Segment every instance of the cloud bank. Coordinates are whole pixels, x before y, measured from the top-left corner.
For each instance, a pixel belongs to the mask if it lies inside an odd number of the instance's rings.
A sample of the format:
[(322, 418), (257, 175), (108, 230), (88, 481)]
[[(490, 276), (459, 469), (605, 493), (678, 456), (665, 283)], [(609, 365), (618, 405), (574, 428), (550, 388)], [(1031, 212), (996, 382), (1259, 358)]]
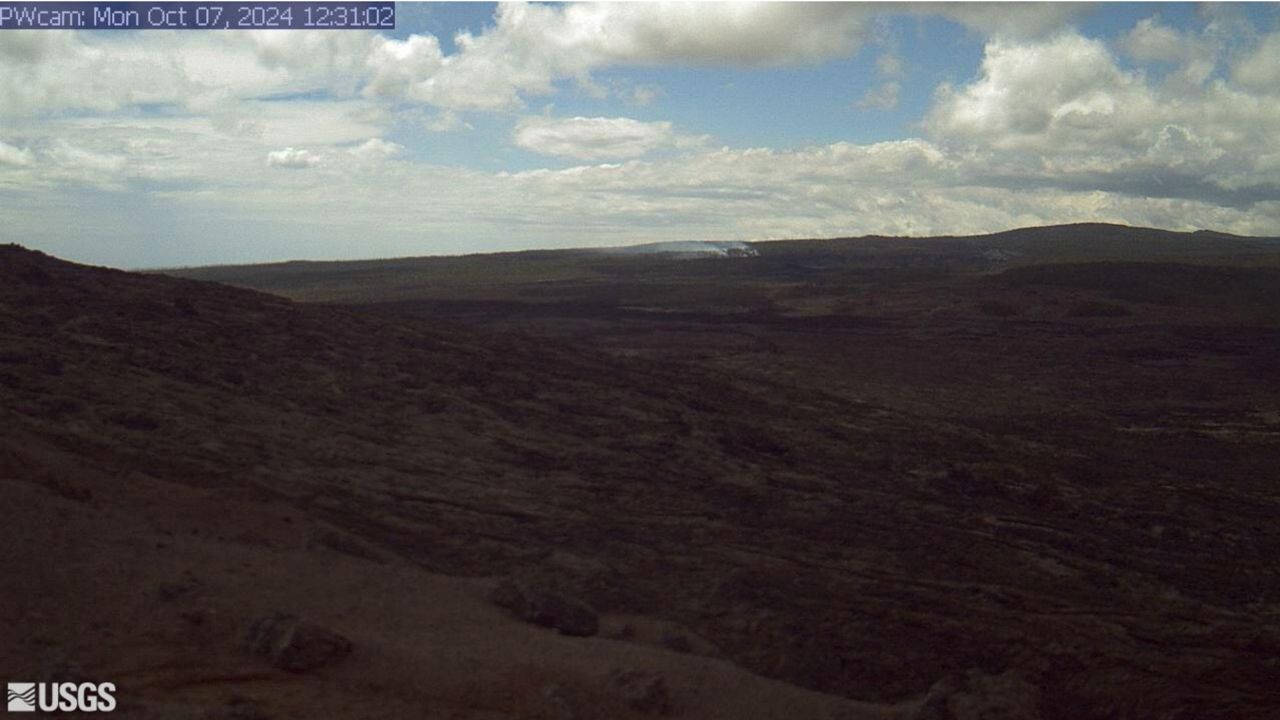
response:
[[(95, 232), (103, 238), (84, 258), (124, 265), (440, 252), (695, 239), (734, 240), (805, 236), (982, 232), (1017, 226), (1089, 219), (1187, 229), (1207, 227), (1248, 234), (1280, 234), (1280, 33), (1267, 33), (1213, 12), (1197, 26), (1172, 27), (1153, 13), (1110, 39), (1086, 36), (1073, 24), (1087, 5), (637, 4), (501, 5), (486, 28), (456, 34), (451, 53), (432, 35), (420, 33), (397, 39), (366, 32), (125, 33), (7, 32), (0, 39), (0, 200), (15, 232), (38, 237), (68, 204), (121, 202), (120, 220), (85, 229), (68, 221), (54, 243)], [(982, 39), (980, 63), (964, 79), (935, 84), (925, 110), (898, 140), (825, 142), (786, 148), (723, 145), (708, 128), (661, 118), (673, 93), (650, 81), (600, 76), (611, 68), (795, 69), (867, 53), (870, 85), (843, 100), (851, 118), (900, 111), (914, 77), (900, 50), (879, 44), (877, 24), (885, 15), (948, 18)], [(460, 142), (496, 123), (499, 152), (524, 151), (544, 168), (462, 167), (414, 153), (413, 134), (446, 134)], [(274, 239), (235, 246), (221, 239), (159, 247), (145, 238), (172, 231), (213, 233), (238, 224), (245, 237)], [(568, 93), (621, 102), (621, 112), (572, 114), (528, 107)], [(138, 218), (170, 215), (184, 221), (149, 226)]]

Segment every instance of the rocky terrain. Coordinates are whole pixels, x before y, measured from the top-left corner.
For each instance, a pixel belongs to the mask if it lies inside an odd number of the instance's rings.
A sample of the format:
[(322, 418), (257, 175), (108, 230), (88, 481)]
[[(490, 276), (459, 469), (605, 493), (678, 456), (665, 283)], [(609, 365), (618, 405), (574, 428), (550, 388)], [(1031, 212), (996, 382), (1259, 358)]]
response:
[(1279, 246), (1273, 241), (1083, 225), (971, 239), (806, 241), (757, 244), (758, 255), (706, 258), (562, 253), (190, 270), (177, 273), (257, 288), (76, 266), (13, 245), (0, 249), (0, 459), (4, 546), (0, 673), (13, 680), (88, 678), (117, 682), (121, 713), (134, 717), (357, 717), (1272, 718), (1280, 711), (1273, 680), (1280, 669), (1280, 494), (1274, 462), (1280, 442)]

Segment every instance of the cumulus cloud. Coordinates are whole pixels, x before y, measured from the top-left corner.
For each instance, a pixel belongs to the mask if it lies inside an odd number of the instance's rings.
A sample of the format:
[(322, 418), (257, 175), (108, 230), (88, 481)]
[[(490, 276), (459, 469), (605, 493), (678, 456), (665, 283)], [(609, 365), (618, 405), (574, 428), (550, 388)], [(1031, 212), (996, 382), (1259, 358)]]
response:
[(1152, 101), (1137, 75), (1119, 70), (1104, 43), (1070, 33), (1040, 44), (996, 40), (987, 45), (979, 79), (958, 91), (944, 87), (926, 123), (937, 134), (953, 138), (979, 140), (985, 144), (1006, 148), (1040, 145), (1055, 135), (1087, 140), (1110, 134), (1131, 132), (1134, 122), (1120, 122), (1126, 117), (1150, 118)]
[(1240, 60), (1232, 69), (1233, 78), (1241, 85), (1253, 91), (1274, 95), (1280, 95), (1280, 31), (1265, 37), (1255, 50)]
[[(399, 40), (367, 31), (234, 31), (198, 34), (163, 31), (140, 33), (82, 33), (71, 31), (10, 31), (0, 45), (0, 115), (65, 110), (109, 111), (142, 104), (170, 105), (210, 114), (230, 102), (320, 91), (335, 96), (426, 103), (445, 110), (508, 110), (523, 107), (524, 97), (551, 94), (557, 82), (568, 78), (589, 92), (598, 88), (590, 74), (609, 67), (676, 65), (757, 67), (810, 64), (855, 54), (864, 43), (876, 18), (893, 13), (940, 14), (985, 32), (1024, 31), (1060, 25), (1078, 6), (1042, 4), (988, 7), (981, 4), (885, 6), (837, 3), (660, 3), (499, 4), (491, 25), (477, 33), (461, 32), (453, 39), (458, 50), (446, 56), (437, 37), (418, 33)], [(651, 88), (637, 87), (632, 98), (645, 105), (656, 97)]]
[[(454, 40), (460, 51), (446, 58), (434, 37), (414, 35), (404, 40), (384, 40), (371, 57), (372, 78), (364, 91), (370, 96), (406, 98), (447, 108), (491, 110), (521, 106), (521, 94), (549, 94), (557, 78), (574, 78), (587, 85), (592, 70), (616, 64), (722, 63), (767, 64), (812, 60), (853, 50), (862, 13), (787, 4), (748, 5), (639, 3), (635, 4), (499, 5), (493, 27), (480, 34), (459, 33)], [(812, 19), (819, 15), (832, 22), (816, 23)], [(788, 27), (792, 32), (777, 33), (779, 27)]]
[(1131, 31), (1121, 39), (1120, 45), (1130, 57), (1139, 62), (1146, 63), (1157, 62), (1176, 63), (1179, 67), (1179, 78), (1191, 85), (1198, 85), (1208, 78), (1217, 64), (1216, 49), (1213, 43), (1190, 32), (1183, 32), (1163, 24), (1155, 17), (1140, 20)]
[[(662, 158), (513, 173), (494, 173), (422, 167), (384, 176), (361, 176), (361, 193), (320, 178), (303, 194), (266, 184), (237, 193), (237, 202), (268, 211), (282, 204), (290, 208), (288, 222), (300, 214), (335, 237), (359, 217), (378, 217), (380, 255), (420, 251), (423, 237), (452, 237), (455, 245), (432, 246), (434, 250), (469, 251), (516, 247), (565, 246), (687, 239), (735, 240), (875, 233), (897, 235), (987, 232), (1019, 226), (1091, 219), (1188, 229), (1206, 226), (1237, 232), (1257, 232), (1280, 221), (1280, 202), (1236, 209), (1197, 199), (1152, 197), (1086, 188), (974, 184), (963, 155), (923, 139), (870, 144), (836, 143), (797, 150), (721, 149)], [(368, 244), (353, 250), (336, 241), (333, 246), (349, 254), (375, 252)], [(430, 195), (432, 203), (406, 203), (404, 199)], [(485, 239), (501, 235), (501, 245)]]
[[(1151, 17), (1109, 44), (1069, 29), (1075, 7), (720, 5), (569, 5), (500, 6), (489, 28), (459, 35), (449, 54), (428, 34), (394, 38), (359, 32), (326, 35), (9, 32), (0, 37), (0, 185), (25, 189), (22, 208), (65, 204), (65, 184), (113, 190), (145, 186), (145, 201), (214, 228), (234, 216), (256, 229), (244, 237), (280, 237), (305, 224), (292, 255), (390, 254), (700, 238), (727, 240), (868, 233), (913, 234), (992, 231), (1015, 226), (1091, 219), (1182, 228), (1210, 226), (1235, 232), (1275, 234), (1280, 224), (1280, 34), (1252, 37), (1216, 18), (1200, 30), (1174, 29)], [(602, 72), (620, 66), (689, 65), (751, 67), (805, 64), (855, 53), (875, 28), (866, 23), (884, 13), (941, 13), (991, 36), (974, 77), (939, 89), (915, 139), (867, 144), (841, 142), (789, 150), (744, 147), (713, 149), (705, 136), (683, 134), (671, 123), (612, 117), (531, 116), (520, 108), (565, 84), (634, 104), (652, 103), (662, 89)], [(513, 145), (545, 156), (580, 161), (577, 167), (502, 173), (381, 159), (405, 157), (404, 149), (384, 138), (463, 128), (489, 109), (482, 132), (507, 132)], [(868, 109), (893, 107), (908, 85), (899, 56), (886, 50), (876, 61), (877, 85), (859, 101)], [(378, 218), (377, 246), (348, 244), (368, 218)], [(26, 231), (39, 233), (45, 214), (9, 208), (7, 216), (33, 217)]]
[(489, 110), (521, 107), (521, 96), (551, 94), (556, 80), (570, 77), (589, 89), (591, 72), (616, 65), (709, 65), (766, 66), (811, 63), (853, 54), (861, 46), (873, 7), (831, 3), (584, 3), (559, 6), (499, 4), (492, 27), (479, 34), (459, 33), (454, 39), (459, 51), (445, 57), (435, 37), (414, 35), (404, 40), (380, 40), (370, 58), (371, 78), (364, 92), (372, 97), (399, 97), (454, 109)]
[(1142, 19), (1123, 39), (1121, 44), (1133, 59), (1144, 62), (1157, 61), (1172, 62), (1185, 59), (1192, 50), (1184, 33), (1162, 24), (1155, 18)]
[(22, 30), (6, 32), (0, 47), (0, 115), (21, 115), (69, 110), (110, 111), (145, 104), (169, 105), (204, 112), (232, 100), (321, 90), (349, 96), (366, 77), (366, 62), (376, 36), (360, 31), (336, 33), (320, 31), (234, 31), (207, 33), (152, 31), (141, 33), (94, 33), (70, 31)]
[[(170, 188), (149, 193), (147, 208), (166, 208), (191, 220), (178, 230), (182, 241), (163, 244), (175, 256), (135, 258), (134, 264), (168, 264), (285, 259), (289, 257), (358, 257), (689, 239), (733, 240), (863, 234), (911, 235), (988, 232), (1019, 226), (1091, 219), (1188, 229), (1205, 226), (1241, 233), (1273, 233), (1280, 224), (1280, 202), (1263, 199), (1247, 207), (1218, 203), (1213, 199), (1151, 195), (1141, 187), (1101, 189), (1097, 183), (1064, 184), (1067, 173), (1042, 169), (1006, 182), (992, 173), (1017, 166), (1001, 155), (922, 138), (868, 144), (841, 142), (793, 150), (717, 148), (554, 170), (490, 172), (406, 162), (364, 162), (346, 151), (325, 149), (323, 163), (306, 172), (286, 173), (264, 163), (261, 144), (251, 138), (228, 138), (176, 123), (104, 136), (88, 127), (75, 131), (73, 146), (100, 156), (125, 158), (106, 167), (118, 178), (145, 176), (182, 179)], [(1154, 146), (1153, 164), (1203, 153), (1196, 162), (1216, 162), (1197, 130), (1170, 128)], [(109, 217), (95, 225), (93, 253), (127, 247), (129, 236)], [(11, 213), (15, 231), (48, 234), (47, 213)], [(25, 192), (23, 208), (57, 208), (60, 196), (57, 186)], [(199, 228), (213, 225), (229, 235), (255, 238), (251, 244), (202, 243)], [(33, 145), (36, 165), (18, 172), (46, 172), (47, 158)], [(94, 260), (120, 263), (120, 255), (98, 254)], [(174, 146), (191, 148), (197, 158), (172, 153)], [(120, 227), (132, 206), (121, 198)], [(376, 217), (378, 232), (369, 234), (367, 224)], [(1108, 165), (1087, 172), (1115, 173)]]
[(405, 149), (402, 145), (379, 138), (372, 138), (364, 142), (348, 149), (348, 153), (361, 160), (372, 161), (390, 158), (402, 153)]
[(560, 17), (551, 20), (553, 34), (585, 49), (588, 54), (618, 62), (645, 64), (689, 63), (696, 64), (735, 64), (752, 66), (809, 63), (852, 54), (862, 43), (873, 9), (852, 5), (818, 3), (604, 3), (567, 6)]
[(1071, 33), (1042, 41), (994, 41), (988, 44), (978, 79), (961, 88), (943, 87), (924, 125), (932, 136), (951, 149), (967, 151), (972, 174), (984, 182), (1039, 185), (1069, 189), (1088, 187), (1134, 195), (1176, 198), (1199, 198), (1243, 208), (1280, 192), (1273, 138), (1280, 132), (1280, 99), (1245, 92), (1220, 80), (1195, 82), (1185, 75), (1172, 76), (1159, 85), (1142, 73), (1121, 69), (1104, 43)]
[(435, 86), (431, 81), (444, 64), (444, 55), (435, 36), (414, 34), (403, 40), (380, 38), (373, 45), (367, 60), (369, 78), (364, 88), (364, 95), (372, 97), (401, 97), (421, 99), (430, 99)]
[[(539, 216), (590, 218), (592, 223), (607, 222), (612, 233), (655, 232), (654, 218), (663, 218), (661, 225), (677, 239), (680, 232), (718, 239), (774, 237), (795, 234), (848, 232), (851, 227), (904, 228), (914, 215), (903, 211), (913, 202), (945, 184), (944, 178), (954, 171), (942, 153), (925, 141), (916, 140), (862, 145), (840, 143), (794, 151), (780, 151), (761, 148), (741, 150), (727, 148), (657, 161), (633, 161), (620, 164), (586, 166), (557, 171), (539, 170), (504, 176), (505, 190), (523, 199), (521, 205), (539, 204), (546, 208)], [(624, 230), (631, 223), (637, 230)]]
[(663, 147), (689, 146), (698, 143), (700, 139), (676, 135), (670, 122), (643, 122), (629, 118), (581, 117), (568, 118), (526, 117), (519, 122), (514, 130), (513, 141), (516, 146), (539, 154), (590, 161), (626, 159), (642, 156)]
[[(403, 40), (376, 39), (368, 63), (371, 78), (364, 90), (367, 96), (404, 98), (452, 109), (490, 110), (522, 107), (522, 96), (550, 94), (557, 79), (572, 79), (589, 92), (599, 89), (590, 78), (592, 72), (608, 67), (678, 65), (756, 67), (812, 64), (856, 54), (871, 33), (877, 17), (900, 13), (941, 15), (985, 34), (1018, 37), (1039, 35), (1062, 28), (1088, 7), (1077, 3), (940, 3), (878, 6), (846, 3), (573, 3), (562, 5), (499, 4), (492, 26), (480, 33), (460, 32), (454, 39), (458, 51), (446, 57), (434, 36), (413, 35)], [(892, 56), (885, 56), (882, 70), (889, 78), (901, 73)], [(637, 104), (647, 104), (643, 91), (637, 91)]]
[(572, 238), (571, 225), (580, 225), (613, 238), (681, 239), (694, 235), (709, 239), (751, 239), (879, 233), (890, 234), (978, 233), (1020, 226), (1092, 219), (1179, 228), (1209, 226), (1251, 233), (1277, 222), (1280, 203), (1257, 204), (1248, 209), (1225, 207), (1212, 201), (1099, 190), (1091, 187), (1065, 188), (1039, 183), (975, 183), (967, 151), (950, 150), (927, 140), (913, 139), (864, 145), (843, 142), (791, 151), (727, 148), (671, 158), (500, 175), (488, 190), (503, 199), (505, 211), (519, 214), (519, 222), (536, 226), (551, 223)]
[(139, 103), (168, 102), (181, 98), (187, 93), (186, 81), (173, 67), (172, 61), (159, 53), (138, 52), (133, 39), (92, 39), (87, 34), (70, 31), (34, 30), (6, 31), (0, 46), (6, 48), (0, 56), (0, 115), (15, 115), (68, 108), (113, 110)]
[[(351, 95), (364, 82), (367, 69), (367, 57), (379, 44), (380, 36), (367, 31), (295, 31), (256, 30), (230, 35), (225, 42), (248, 48), (251, 57), (263, 68), (270, 72), (283, 71), (293, 89), (325, 88), (339, 95)], [(196, 65), (189, 63), (188, 70), (196, 79), (208, 82), (214, 80), (203, 75), (212, 67), (206, 62)]]
[[(402, 98), (454, 109), (491, 110), (522, 107), (522, 96), (551, 94), (558, 79), (570, 78), (589, 91), (599, 88), (589, 79), (592, 72), (608, 67), (676, 65), (757, 67), (811, 64), (855, 54), (868, 38), (877, 17), (892, 13), (939, 14), (986, 34), (1020, 36), (1040, 34), (1060, 28), (1086, 8), (1080, 4), (942, 3), (881, 6), (839, 3), (662, 3), (572, 3), (563, 6), (499, 4), (493, 26), (478, 34), (463, 32), (454, 39), (459, 51), (446, 57), (435, 37), (414, 35), (404, 40), (376, 40), (369, 61), (371, 78), (364, 91), (370, 97)], [(901, 72), (886, 55), (882, 71), (891, 78)], [(637, 104), (647, 104), (653, 96), (638, 89)]]
[(269, 152), (267, 156), (267, 162), (268, 166), (292, 169), (307, 169), (317, 165), (322, 161), (320, 156), (308, 150), (289, 147), (281, 150)]

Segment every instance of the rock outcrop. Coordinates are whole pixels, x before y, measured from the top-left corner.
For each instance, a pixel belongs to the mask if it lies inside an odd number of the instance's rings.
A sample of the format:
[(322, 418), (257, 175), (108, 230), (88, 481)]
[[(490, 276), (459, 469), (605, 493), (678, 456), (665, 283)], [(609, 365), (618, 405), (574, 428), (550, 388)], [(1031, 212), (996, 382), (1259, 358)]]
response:
[(668, 688), (663, 676), (657, 672), (637, 670), (615, 671), (611, 678), (612, 684), (620, 693), (623, 701), (631, 709), (646, 715), (663, 716), (672, 715), (673, 707)]
[(585, 637), (595, 635), (599, 629), (598, 615), (589, 606), (569, 596), (513, 580), (503, 580), (489, 595), (490, 601), (508, 610), (519, 619), (554, 629), (565, 635)]
[(352, 645), (348, 639), (316, 624), (287, 614), (280, 613), (259, 619), (251, 627), (247, 637), (248, 648), (253, 654), (268, 660), (277, 668), (293, 672), (305, 672), (332, 663), (351, 653)]

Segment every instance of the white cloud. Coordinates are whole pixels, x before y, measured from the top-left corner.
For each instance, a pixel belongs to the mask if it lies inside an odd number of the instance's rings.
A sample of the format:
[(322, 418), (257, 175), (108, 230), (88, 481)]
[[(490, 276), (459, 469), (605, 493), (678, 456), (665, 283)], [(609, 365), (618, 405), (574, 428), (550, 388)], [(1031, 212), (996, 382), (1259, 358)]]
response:
[(1163, 24), (1155, 17), (1140, 20), (1131, 31), (1120, 40), (1120, 45), (1130, 57), (1141, 63), (1162, 62), (1179, 64), (1178, 79), (1193, 86), (1204, 82), (1215, 69), (1217, 62), (1215, 45), (1205, 37), (1200, 37), (1193, 33), (1180, 31)]
[[(706, 239), (732, 240), (861, 234), (930, 234), (987, 232), (1019, 226), (1091, 219), (1179, 228), (1209, 226), (1241, 233), (1280, 225), (1280, 202), (1242, 210), (1199, 200), (1145, 197), (1087, 189), (972, 184), (962, 157), (921, 139), (869, 145), (839, 143), (793, 151), (724, 149), (662, 159), (499, 174), (400, 164), (394, 173), (358, 176), (358, 193), (337, 174), (320, 178), (303, 193), (270, 184), (250, 186), (233, 194), (240, 212), (277, 218), (285, 227), (305, 218), (314, 242), (310, 254), (399, 255), (429, 251), (467, 252), (524, 247), (601, 245), (654, 240)], [(377, 245), (350, 246), (342, 239), (372, 217), (378, 219)], [(405, 202), (430, 195), (432, 203)], [(426, 246), (425, 238), (441, 238)]]
[(1142, 20), (1122, 39), (1121, 44), (1131, 57), (1141, 62), (1161, 61), (1170, 62), (1185, 60), (1193, 50), (1188, 37), (1181, 32), (1161, 23), (1155, 18), (1147, 18)]
[(994, 41), (988, 44), (979, 77), (964, 88), (942, 88), (925, 124), (931, 138), (954, 151), (964, 150), (975, 181), (1075, 189), (1087, 187), (1133, 195), (1173, 198), (1193, 198), (1246, 208), (1280, 192), (1280, 153), (1272, 149), (1280, 130), (1280, 98), (1249, 94), (1221, 80), (1195, 79), (1196, 73), (1173, 74), (1158, 84), (1141, 72), (1122, 71), (1103, 43), (1071, 33), (1043, 41)]
[(0, 166), (7, 165), (21, 167), (26, 167), (32, 165), (34, 161), (34, 157), (29, 148), (20, 148), (0, 141)]
[(673, 65), (678, 64), (760, 66), (810, 63), (853, 54), (861, 44), (873, 7), (831, 3), (585, 3), (560, 6), (499, 4), (492, 27), (479, 34), (461, 33), (454, 39), (459, 51), (446, 57), (434, 37), (414, 35), (404, 40), (379, 40), (370, 57), (371, 79), (364, 92), (369, 97), (398, 97), (452, 109), (493, 110), (523, 107), (522, 96), (551, 94), (557, 79), (570, 78), (589, 91), (593, 88), (590, 72), (616, 65)]
[(227, 161), (244, 146), (244, 141), (225, 137), (213, 130), (207, 121), (188, 118), (159, 118), (149, 121), (138, 118), (123, 119), (104, 116), (88, 116), (70, 119), (10, 123), (25, 141), (31, 162), (27, 167), (27, 183), (33, 187), (85, 184), (105, 188), (122, 188), (130, 179), (167, 181), (202, 178), (202, 182), (225, 182), (225, 177), (235, 177), (243, 168), (230, 168)]
[(526, 117), (519, 122), (514, 130), (513, 141), (518, 147), (540, 154), (591, 161), (635, 158), (664, 147), (687, 146), (698, 143), (701, 139), (678, 136), (669, 122), (643, 122), (628, 118), (578, 117), (564, 119), (541, 117)]
[(550, 20), (551, 36), (561, 39), (561, 45), (584, 49), (587, 53), (617, 63), (660, 64), (736, 64), (749, 66), (810, 63), (852, 54), (862, 44), (873, 9), (855, 5), (818, 3), (605, 3), (568, 5), (561, 16)]
[(363, 143), (348, 149), (348, 153), (360, 160), (373, 161), (391, 158), (403, 152), (405, 148), (399, 144), (378, 138), (371, 138)]
[(1280, 95), (1280, 31), (1265, 37), (1255, 50), (1240, 60), (1233, 68), (1233, 78), (1241, 85), (1251, 90), (1271, 95)]
[(1131, 133), (1134, 125), (1125, 118), (1149, 119), (1155, 108), (1139, 77), (1120, 70), (1102, 42), (1067, 33), (1046, 42), (1032, 43), (993, 41), (987, 45), (979, 79), (958, 92), (943, 88), (939, 101), (926, 120), (929, 128), (947, 138), (979, 140), (1002, 149), (1043, 145), (1045, 137), (1060, 136), (1094, 141), (1106, 135)]
[(438, 41), (434, 36), (413, 34), (404, 40), (398, 40), (378, 37), (367, 59), (369, 78), (363, 93), (370, 97), (402, 97), (414, 99), (429, 99), (432, 77), (444, 66), (444, 57)]
[(0, 115), (14, 115), (67, 108), (113, 110), (139, 103), (166, 102), (182, 97), (187, 90), (184, 79), (173, 71), (173, 60), (160, 53), (139, 52), (131, 39), (103, 38), (92, 40), (85, 33), (41, 30), (19, 31), (9, 30), (0, 42), (7, 49), (0, 57)]
[[(552, 94), (558, 81), (568, 79), (589, 93), (600, 89), (590, 73), (614, 66), (700, 65), (750, 67), (810, 64), (855, 54), (864, 42), (876, 17), (891, 13), (935, 13), (992, 33), (1006, 27), (1041, 28), (1059, 24), (1076, 12), (1073, 6), (1038, 4), (1034, 6), (934, 5), (884, 6), (836, 3), (647, 3), (499, 4), (491, 26), (476, 34), (462, 32), (454, 39), (458, 50), (446, 57), (436, 37), (416, 34), (400, 40), (364, 31), (230, 31), (197, 34), (172, 31), (137, 33), (83, 33), (71, 31), (9, 31), (0, 46), (0, 114), (17, 115), (65, 110), (109, 111), (144, 104), (172, 105), (208, 115), (239, 101), (323, 91), (334, 96), (421, 102), (447, 110), (509, 110), (523, 107), (524, 97)], [(642, 86), (632, 95), (636, 105), (651, 102), (656, 94)]]
[(98, 187), (104, 189), (120, 189), (127, 169), (128, 161), (126, 155), (89, 149), (58, 139), (43, 152), (48, 165), (43, 168), (43, 176), (48, 180), (58, 183), (78, 184)]
[[(37, 34), (11, 31), (0, 36), (0, 187), (24, 189), (22, 208), (4, 207), (6, 217), (33, 218), (22, 230), (33, 236), (53, 234), (28, 207), (60, 207), (84, 187), (119, 191), (119, 222), (100, 222), (95, 247), (123, 247), (146, 213), (166, 211), (210, 232), (246, 238), (243, 260), (483, 250), (700, 238), (730, 240), (865, 233), (920, 234), (991, 231), (1021, 225), (1093, 219), (1182, 228), (1209, 226), (1241, 233), (1280, 233), (1280, 33), (1252, 41), (1216, 19), (1199, 32), (1167, 28), (1156, 19), (1142, 21), (1112, 46), (1062, 29), (1074, 8), (991, 9), (763, 5), (647, 6), (501, 5), (492, 28), (458, 38), (458, 51), (446, 56), (433, 36), (394, 39), (358, 32), (317, 37), (227, 33)], [(866, 17), (889, 12), (941, 13), (1000, 36), (987, 43), (976, 77), (939, 90), (918, 138), (863, 145), (843, 142), (785, 151), (766, 148), (707, 149), (707, 137), (681, 134), (673, 124), (615, 117), (496, 116), (514, 123), (512, 143), (535, 153), (583, 161), (579, 168), (506, 173), (434, 166), (404, 158), (404, 149), (384, 138), (465, 128), (468, 110), (512, 110), (567, 83), (632, 103), (652, 102), (662, 89), (600, 72), (610, 67), (673, 64), (765, 66), (807, 63), (856, 52), (867, 32)], [(880, 84), (863, 98), (864, 107), (892, 107), (906, 84), (897, 55), (886, 52), (875, 62)], [(192, 232), (191, 242), (164, 244), (211, 254), (181, 262), (213, 261), (235, 239), (211, 243)], [(1148, 62), (1175, 63), (1175, 71), (1144, 71)], [(348, 238), (374, 236), (367, 245), (352, 246)], [(1213, 74), (1218, 61), (1231, 72)]]
[[(558, 79), (571, 79), (589, 94), (602, 90), (589, 75), (606, 67), (683, 65), (755, 67), (812, 64), (855, 54), (872, 32), (877, 16), (904, 13), (941, 15), (983, 33), (1019, 37), (1059, 30), (1088, 7), (1077, 3), (943, 3), (892, 5), (849, 3), (751, 3), (643, 2), (639, 3), (499, 4), (492, 26), (477, 34), (462, 32), (454, 39), (459, 51), (446, 57), (435, 37), (414, 35), (404, 40), (376, 39), (369, 59), (370, 79), (364, 90), (367, 96), (409, 99), (451, 109), (490, 110), (521, 108), (523, 96), (551, 94)], [(890, 78), (901, 72), (887, 54), (881, 71)], [(646, 104), (653, 97), (636, 94), (637, 104)]]
[[(929, 234), (985, 232), (1026, 225), (1101, 220), (1176, 228), (1211, 227), (1239, 233), (1274, 233), (1280, 226), (1280, 201), (1234, 207), (1203, 199), (1152, 196), (1095, 186), (1067, 187), (1044, 181), (1061, 174), (1051, 167), (1006, 183), (989, 176), (1007, 166), (1024, 169), (1005, 156), (919, 139), (861, 145), (843, 142), (794, 150), (720, 149), (555, 170), (497, 173), (404, 162), (366, 162), (340, 149), (324, 148), (324, 161), (305, 172), (286, 173), (261, 161), (266, 150), (254, 138), (231, 138), (193, 129), (75, 130), (75, 146), (99, 156), (124, 158), (108, 166), (118, 179), (142, 176), (182, 179), (171, 188), (147, 193), (146, 211), (184, 218), (182, 224), (162, 226), (167, 241), (127, 256), (134, 265), (276, 260), (294, 257), (366, 257), (689, 239), (733, 240), (861, 234)], [(119, 219), (99, 219), (84, 259), (119, 264), (140, 226), (126, 219), (138, 208), (134, 194), (120, 194)], [(1195, 163), (1219, 163), (1196, 130), (1169, 128), (1147, 162), (1157, 164), (1201, 154)], [(65, 187), (36, 184), (24, 195), (23, 208), (55, 207), (66, 199)], [(10, 213), (14, 232), (56, 238), (59, 228), (39, 225), (48, 213)], [(45, 140), (33, 138), (36, 166), (19, 172), (43, 171)], [(1115, 172), (1106, 163), (1097, 168), (1066, 168), (1060, 173)], [(194, 157), (171, 154), (174, 146), (189, 148)], [(216, 228), (217, 242), (209, 242), (209, 228)], [(156, 246), (173, 255), (154, 256)]]
[[(453, 109), (498, 110), (524, 107), (522, 97), (551, 94), (558, 79), (572, 79), (588, 94), (602, 91), (589, 74), (608, 67), (681, 65), (757, 67), (811, 64), (855, 54), (871, 32), (875, 17), (891, 13), (940, 14), (981, 32), (1019, 36), (1056, 30), (1085, 9), (1081, 4), (1034, 4), (984, 3), (885, 5), (842, 3), (575, 3), (560, 5), (499, 4), (493, 26), (478, 34), (463, 32), (454, 39), (459, 51), (446, 57), (435, 37), (414, 35), (404, 40), (377, 39), (369, 58), (370, 80), (364, 91), (368, 97), (401, 98)], [(893, 78), (901, 71), (886, 54), (881, 72)], [(639, 88), (634, 97), (637, 104), (648, 104), (654, 96)]]
[(267, 162), (268, 166), (294, 169), (304, 169), (314, 167), (321, 162), (321, 157), (308, 150), (289, 147), (281, 150), (269, 152), (267, 156)]
[(379, 105), (362, 100), (291, 100), (287, 101), (253, 101), (237, 104), (231, 115), (253, 122), (260, 130), (259, 136), (267, 145), (323, 145), (349, 143), (378, 135), (391, 119), (390, 113)]
[(0, 44), (0, 115), (23, 115), (67, 110), (111, 111), (143, 104), (166, 104), (205, 112), (225, 102), (269, 95), (323, 90), (341, 95), (350, 94), (364, 78), (366, 57), (370, 54), (374, 36), (361, 30), (337, 33), (318, 31), (231, 31), (208, 33), (149, 31), (142, 33), (101, 33), (44, 31), (7, 31)]
[(892, 110), (898, 106), (901, 85), (896, 81), (890, 81), (867, 91), (860, 100), (856, 102), (855, 106), (863, 109)]
[[(365, 78), (367, 57), (380, 43), (380, 36), (367, 31), (297, 31), (257, 30), (230, 36), (230, 41), (250, 47), (253, 57), (261, 67), (271, 71), (285, 71), (291, 90), (300, 91), (322, 87), (341, 95), (352, 95)], [(210, 66), (206, 63), (202, 66), (207, 70)]]

